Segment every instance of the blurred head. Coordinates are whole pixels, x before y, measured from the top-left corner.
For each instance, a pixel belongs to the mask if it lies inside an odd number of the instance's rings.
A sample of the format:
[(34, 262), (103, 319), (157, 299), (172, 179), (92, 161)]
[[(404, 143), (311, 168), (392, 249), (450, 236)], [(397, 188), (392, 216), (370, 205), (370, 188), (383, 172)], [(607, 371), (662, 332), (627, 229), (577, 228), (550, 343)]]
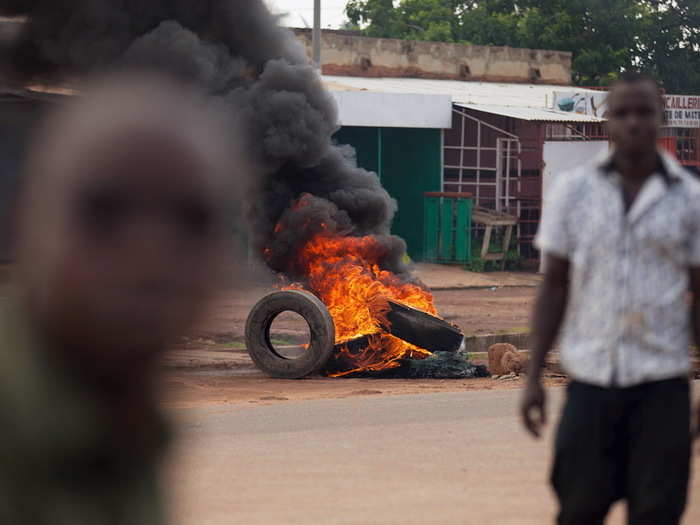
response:
[(51, 116), (37, 135), (29, 152), (26, 180), (20, 200), (17, 255), (19, 277), (33, 315), (44, 327), (48, 335), (71, 355), (110, 366), (153, 357), (174, 337), (185, 329), (202, 308), (220, 273), (227, 235), (227, 209), (231, 197), (231, 182), (244, 168), (240, 158), (232, 162), (229, 154), (231, 137), (224, 139), (224, 130), (205, 103), (193, 93), (160, 77), (110, 77), (103, 80)]
[(610, 137), (618, 150), (627, 154), (640, 154), (655, 150), (663, 115), (663, 106), (658, 85), (652, 78), (645, 75), (633, 73), (626, 73), (613, 86), (608, 97), (608, 126)]

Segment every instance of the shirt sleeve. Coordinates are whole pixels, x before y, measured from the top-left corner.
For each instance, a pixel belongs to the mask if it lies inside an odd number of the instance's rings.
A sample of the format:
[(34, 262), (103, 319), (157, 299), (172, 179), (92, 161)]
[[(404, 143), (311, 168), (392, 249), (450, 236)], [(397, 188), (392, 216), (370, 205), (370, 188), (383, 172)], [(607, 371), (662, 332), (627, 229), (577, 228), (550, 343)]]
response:
[(551, 183), (544, 196), (542, 214), (537, 234), (534, 243), (539, 250), (545, 253), (568, 259), (572, 253), (574, 242), (569, 226), (570, 220), (569, 214), (571, 207), (571, 187), (569, 179), (566, 175), (561, 174)]
[(700, 267), (700, 193), (691, 200), (691, 208), (690, 217), (691, 223), (689, 228), (688, 251), (688, 267)]

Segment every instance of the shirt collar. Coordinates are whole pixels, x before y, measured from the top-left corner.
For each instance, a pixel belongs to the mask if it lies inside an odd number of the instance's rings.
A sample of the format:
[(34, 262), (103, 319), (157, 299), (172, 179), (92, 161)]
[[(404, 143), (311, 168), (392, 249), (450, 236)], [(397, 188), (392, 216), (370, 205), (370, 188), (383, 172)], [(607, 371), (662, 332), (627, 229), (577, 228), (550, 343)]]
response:
[[(659, 175), (667, 188), (680, 181), (680, 176), (679, 174), (682, 169), (676, 159), (664, 151), (657, 150), (658, 163), (654, 173)], [(598, 159), (597, 164), (599, 170), (603, 175), (610, 176), (616, 172), (614, 164), (614, 148), (611, 148), (605, 155)]]

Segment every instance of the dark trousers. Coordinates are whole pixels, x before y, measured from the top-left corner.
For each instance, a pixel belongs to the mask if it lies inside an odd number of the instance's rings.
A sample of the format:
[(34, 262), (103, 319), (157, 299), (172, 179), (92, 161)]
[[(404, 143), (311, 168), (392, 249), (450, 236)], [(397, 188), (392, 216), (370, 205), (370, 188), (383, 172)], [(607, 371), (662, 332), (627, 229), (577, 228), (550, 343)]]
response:
[(560, 502), (559, 525), (602, 525), (611, 505), (619, 499), (626, 499), (628, 506), (628, 524), (633, 525), (674, 525), (679, 523), (686, 504), (691, 447), (689, 382), (680, 378), (642, 384), (628, 388), (603, 388), (575, 382), (569, 385), (567, 399), (556, 436), (555, 455), (551, 481)]

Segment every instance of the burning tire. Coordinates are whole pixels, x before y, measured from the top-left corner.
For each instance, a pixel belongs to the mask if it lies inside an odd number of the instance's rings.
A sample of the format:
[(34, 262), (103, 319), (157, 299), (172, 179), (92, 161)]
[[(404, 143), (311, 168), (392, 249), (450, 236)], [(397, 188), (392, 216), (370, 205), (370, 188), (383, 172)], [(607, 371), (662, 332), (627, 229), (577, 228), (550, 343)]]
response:
[[(289, 379), (298, 379), (317, 372), (324, 367), (333, 353), (335, 340), (335, 330), (333, 321), (325, 305), (314, 295), (308, 292), (297, 290), (286, 290), (272, 293), (262, 298), (252, 309), (247, 319), (245, 332), (248, 352), (256, 366), (271, 377)], [(270, 328), (275, 318), (284, 311), (293, 311), (302, 316), (309, 325), (311, 336), (309, 346), (300, 358), (293, 359), (285, 358), (276, 351), (270, 340)]]

